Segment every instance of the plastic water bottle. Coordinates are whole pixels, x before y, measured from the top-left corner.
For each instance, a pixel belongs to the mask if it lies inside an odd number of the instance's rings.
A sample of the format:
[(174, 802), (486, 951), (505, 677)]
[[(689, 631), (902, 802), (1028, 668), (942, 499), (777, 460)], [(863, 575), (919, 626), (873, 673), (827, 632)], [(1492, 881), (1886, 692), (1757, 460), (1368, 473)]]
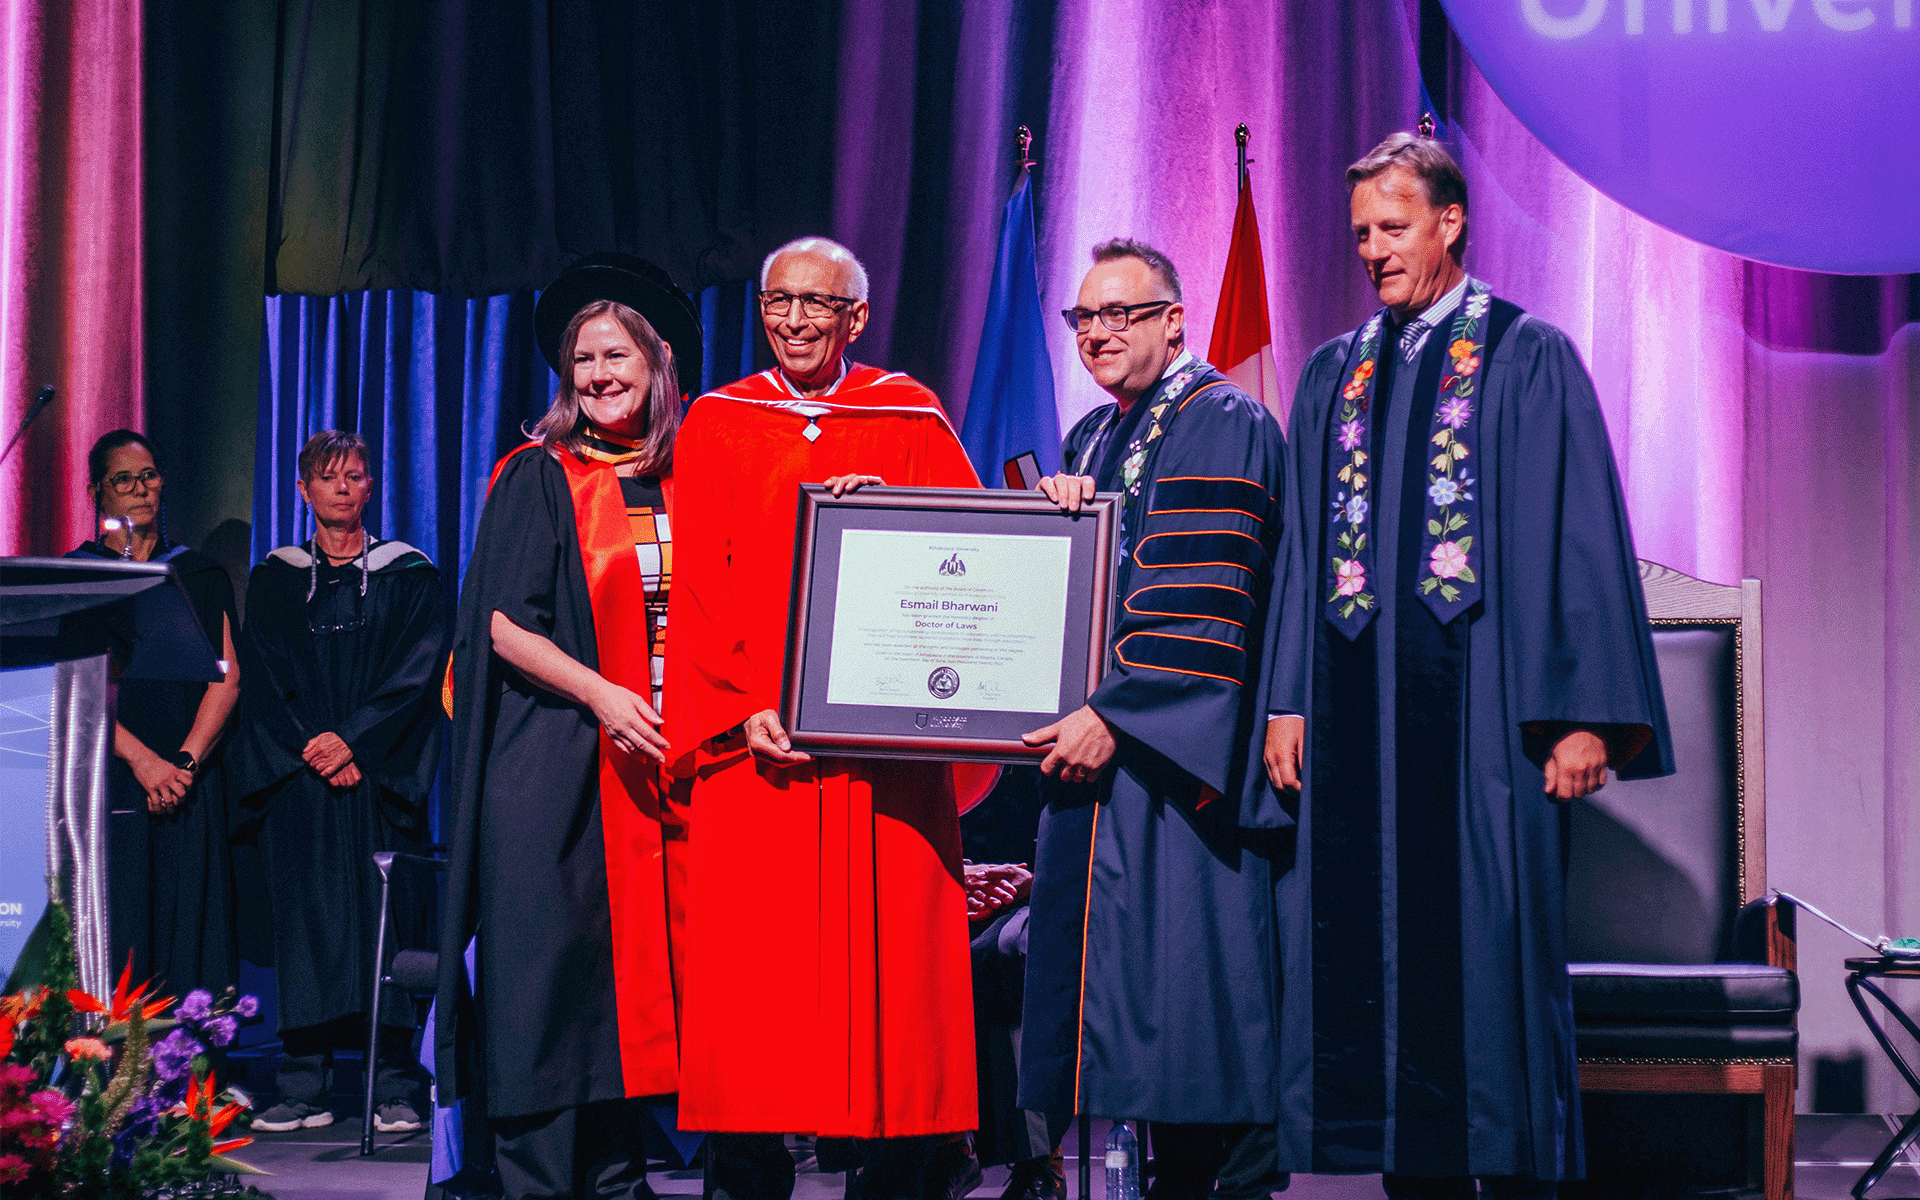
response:
[(1106, 1141), (1105, 1154), (1106, 1178), (1106, 1200), (1141, 1200), (1137, 1137), (1128, 1121), (1114, 1121)]

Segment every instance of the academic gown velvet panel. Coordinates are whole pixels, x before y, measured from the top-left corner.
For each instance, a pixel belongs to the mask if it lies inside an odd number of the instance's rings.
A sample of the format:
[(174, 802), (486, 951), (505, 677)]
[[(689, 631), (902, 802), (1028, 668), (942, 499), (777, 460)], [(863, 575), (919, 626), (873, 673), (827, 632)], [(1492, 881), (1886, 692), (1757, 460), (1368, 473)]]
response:
[[(238, 980), (235, 883), (228, 837), (229, 814), (225, 776), (225, 742), (216, 742), (178, 809), (164, 815), (149, 812), (145, 793), (128, 765), (115, 754), (108, 757), (110, 932), (116, 971), (132, 950), (135, 980), (153, 979), (166, 994), (181, 995), (198, 987), (217, 993)], [(190, 733), (208, 685), (200, 681), (129, 679), (117, 682), (114, 719), (157, 755), (170, 759)], [(239, 634), (232, 582), (218, 562), (189, 548), (176, 547), (162, 558), (174, 566), (210, 646), (220, 654), (226, 630)], [(131, 612), (113, 629), (117, 647), (130, 649), (136, 630)], [(97, 542), (87, 542), (67, 555), (115, 560), (120, 556)]]
[[(827, 758), (785, 771), (756, 763), (731, 729), (755, 712), (779, 707), (799, 484), (855, 472), (878, 475), (891, 485), (973, 487), (978, 481), (930, 392), (910, 380), (856, 365), (829, 401), (844, 407), (820, 418), (818, 440), (804, 438), (805, 417), (714, 393), (693, 405), (675, 448), (681, 494), (669, 622), (669, 734), (682, 769), (694, 772), (680, 1118), (682, 1128), (875, 1137), (967, 1131), (977, 1120), (968, 942), (952, 774), (946, 764)], [(761, 375), (725, 390), (776, 401), (785, 395)], [(881, 405), (922, 412), (846, 411)]]
[[(1616, 768), (1631, 778), (1672, 771), (1663, 705), (1626, 514), (1596, 396), (1571, 344), (1561, 332), (1496, 301), (1494, 327), (1506, 326), (1480, 382), (1478, 481), (1484, 568), (1482, 604), (1441, 628), (1420, 605), (1402, 539), (1418, 540), (1423, 470), (1430, 409), (1397, 394), (1376, 440), (1375, 568), (1380, 610), (1358, 641), (1347, 643), (1325, 623), (1326, 456), (1333, 399), (1349, 361), (1353, 334), (1319, 348), (1303, 372), (1290, 428), (1284, 599), (1276, 607), (1262, 709), (1310, 714), (1304, 795), (1281, 806), (1299, 813), (1295, 857), (1282, 882), (1281, 1171), (1578, 1178), (1582, 1168), (1571, 1002), (1565, 967), (1567, 811), (1543, 795), (1544, 730), (1562, 722), (1615, 727)], [(1409, 746), (1433, 737), (1450, 765), (1444, 778), (1422, 778)], [(1250, 789), (1279, 804), (1262, 777)]]
[[(1103, 491), (1127, 491), (1111, 666), (1089, 703), (1118, 730), (1120, 748), (1103, 778), (1094, 785), (1051, 784), (1040, 830), (1022, 1037), (1021, 1104), (1030, 1109), (1183, 1122), (1272, 1122), (1276, 1115), (1272, 1049), (1277, 1015), (1273, 871), (1278, 834), (1267, 814), (1237, 807), (1245, 745), (1254, 727), (1251, 701), (1279, 532), (1282, 432), (1263, 407), (1206, 367), (1176, 394), (1150, 393), (1119, 417), (1111, 406), (1091, 413), (1067, 438), (1062, 460), (1073, 464), (1097, 441), (1089, 469)], [(1136, 446), (1145, 450), (1135, 490), (1127, 487), (1125, 462)]]
[[(455, 813), (441, 945), (437, 1064), (440, 1102), (481, 1093), (491, 1117), (532, 1114), (590, 1102), (673, 1092), (676, 1070), (665, 918), (631, 931), (637, 941), (617, 942), (615, 907), (636, 902), (627, 883), (611, 887), (602, 791), (602, 732), (590, 709), (560, 698), (519, 675), (492, 651), (491, 614), (498, 611), (590, 668), (601, 668), (596, 621), (624, 623), (643, 663), (647, 636), (643, 610), (598, 612), (588, 580), (569, 469), (535, 446), (513, 454), (500, 466), (486, 504), (463, 586), (453, 645), (452, 789)], [(602, 467), (608, 540), (626, 539), (624, 555), (639, 579), (624, 507), (610, 467)], [(474, 990), (469, 994), (462, 962), (467, 942), (479, 935)], [(636, 872), (662, 873), (656, 861), (626, 865)]]
[[(378, 850), (414, 850), (426, 843), (425, 809), (440, 754), (439, 687), (447, 627), (437, 569), (418, 551), (387, 543), (380, 545), (362, 597), (359, 562), (308, 570), (310, 547), (277, 551), (250, 574), (248, 619), (241, 639), (242, 715), (230, 757), (237, 805), (257, 830), (274, 911), (274, 958), (280, 1027), (299, 1030), (370, 1010), (372, 965), (379, 932), (380, 876), (370, 857)], [(301, 753), (313, 736), (333, 731), (348, 744), (363, 780), (350, 788), (334, 787), (306, 766)], [(415, 887), (415, 872), (394, 873), (396, 921), (390, 921), (387, 954), (423, 944), (424, 889)], [(384, 1022), (412, 1026), (406, 998), (391, 992)]]

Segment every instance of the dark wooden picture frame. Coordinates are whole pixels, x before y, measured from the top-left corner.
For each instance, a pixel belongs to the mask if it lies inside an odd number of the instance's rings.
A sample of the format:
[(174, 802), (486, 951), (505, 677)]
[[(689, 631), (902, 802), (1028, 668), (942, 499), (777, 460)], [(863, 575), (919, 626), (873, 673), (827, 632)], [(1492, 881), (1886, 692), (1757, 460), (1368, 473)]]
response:
[[(1047, 725), (1084, 704), (1104, 672), (1115, 580), (1118, 495), (1103, 492), (1073, 516), (1038, 492), (973, 489), (884, 487), (864, 488), (835, 499), (822, 484), (804, 484), (798, 513), (781, 717), (795, 748), (838, 756), (1022, 763), (1037, 761), (1046, 751), (1026, 747), (1019, 734)], [(1071, 538), (1059, 713), (1006, 712), (958, 707), (830, 704), (825, 700), (835, 625), (841, 531), (867, 529), (942, 534), (1067, 536)]]

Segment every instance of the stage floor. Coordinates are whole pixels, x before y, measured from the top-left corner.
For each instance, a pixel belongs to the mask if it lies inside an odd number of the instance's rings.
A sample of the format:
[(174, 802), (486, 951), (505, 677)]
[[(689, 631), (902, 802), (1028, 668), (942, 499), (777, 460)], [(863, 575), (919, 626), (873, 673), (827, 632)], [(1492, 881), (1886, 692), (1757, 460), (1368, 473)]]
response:
[[(254, 1182), (280, 1200), (422, 1200), (428, 1183), (428, 1142), (425, 1134), (380, 1136), (372, 1159), (358, 1157), (360, 1123), (356, 1117), (322, 1129), (262, 1135), (239, 1155), (274, 1175)], [(1899, 1123), (1896, 1116), (1802, 1116), (1796, 1124), (1796, 1192), (1799, 1200), (1848, 1200), (1850, 1187)], [(1287, 1200), (1378, 1200), (1382, 1193), (1376, 1176), (1295, 1178)], [(1920, 1158), (1911, 1153), (1873, 1191), (1873, 1200), (1909, 1200), (1920, 1197)], [(844, 1194), (843, 1174), (802, 1173), (793, 1200), (841, 1200)], [(702, 1186), (698, 1171), (657, 1172), (649, 1178), (655, 1191), (663, 1197), (698, 1196)], [(1007, 1176), (1004, 1167), (988, 1170), (985, 1184), (973, 1194), (975, 1200), (996, 1200)], [(1096, 1171), (1093, 1195), (1101, 1197), (1104, 1181)], [(1076, 1166), (1069, 1160), (1069, 1191), (1073, 1191)]]

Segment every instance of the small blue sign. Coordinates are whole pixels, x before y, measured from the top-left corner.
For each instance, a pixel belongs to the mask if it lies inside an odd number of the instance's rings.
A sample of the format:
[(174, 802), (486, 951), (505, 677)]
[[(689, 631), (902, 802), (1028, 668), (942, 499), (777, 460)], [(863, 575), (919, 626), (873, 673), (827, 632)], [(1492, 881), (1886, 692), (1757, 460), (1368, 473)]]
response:
[(47, 810), (51, 709), (57, 666), (50, 665), (0, 671), (0, 828), (7, 832), (0, 839), (0, 981), (9, 974), (47, 906)]

